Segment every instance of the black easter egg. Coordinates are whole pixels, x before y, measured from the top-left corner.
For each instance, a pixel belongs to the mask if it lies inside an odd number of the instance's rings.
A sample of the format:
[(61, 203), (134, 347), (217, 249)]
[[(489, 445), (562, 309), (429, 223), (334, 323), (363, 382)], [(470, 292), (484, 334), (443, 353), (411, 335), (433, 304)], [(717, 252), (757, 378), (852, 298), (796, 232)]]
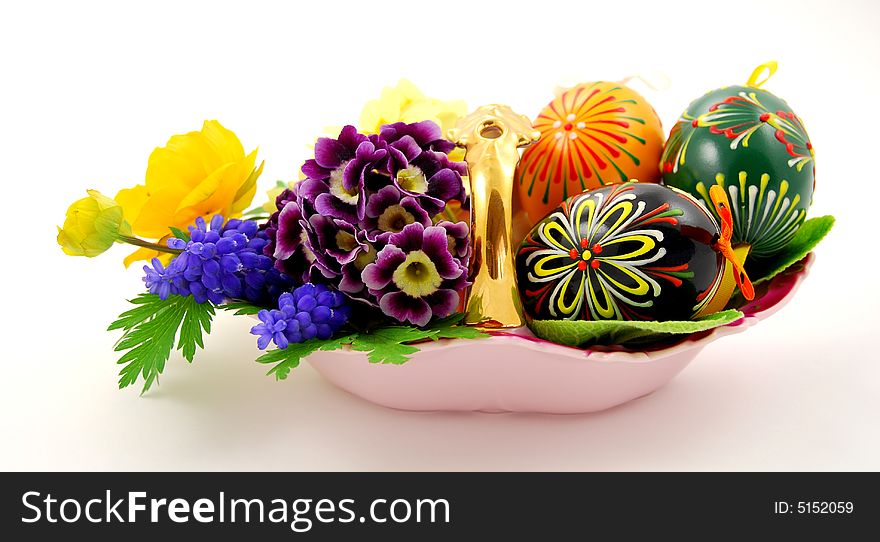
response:
[(631, 182), (588, 191), (568, 199), (535, 226), (520, 245), (516, 258), (518, 286), (527, 318), (546, 320), (689, 320), (710, 302), (719, 288), (725, 261), (714, 245), (721, 233), (717, 222), (693, 197), (681, 191), (658, 185)]

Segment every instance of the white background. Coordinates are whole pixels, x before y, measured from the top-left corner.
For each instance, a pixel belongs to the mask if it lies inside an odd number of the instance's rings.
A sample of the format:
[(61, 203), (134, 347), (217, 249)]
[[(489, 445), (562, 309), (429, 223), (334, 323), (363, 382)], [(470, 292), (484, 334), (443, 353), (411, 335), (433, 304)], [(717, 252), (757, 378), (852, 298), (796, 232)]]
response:
[[(257, 469), (652, 470), (657, 469), (876, 470), (880, 465), (880, 362), (878, 354), (877, 106), (880, 5), (871, 1), (801, 2), (736, 1), (679, 3), (667, 0), (647, 2), (369, 2), (225, 2), (63, 3), (19, 2), (0, 9), (0, 176), (3, 197), (2, 328), (0, 387), (0, 469)], [(375, 406), (330, 386), (306, 365), (281, 384), (263, 375), (248, 320), (220, 314), (204, 351), (190, 367), (175, 353), (158, 387), (141, 399), (137, 389), (116, 390), (115, 334), (103, 330), (142, 286), (139, 271), (122, 269), (123, 246), (96, 260), (64, 257), (53, 240), (67, 205), (91, 186), (108, 194), (142, 181), (148, 154), (173, 134), (198, 129), (205, 118), (218, 118), (267, 161), (261, 185), (294, 178), (312, 140), (325, 126), (356, 122), (362, 104), (404, 76), (433, 96), (466, 99), (470, 105), (503, 102), (532, 117), (550, 100), (556, 84), (663, 72), (673, 83), (664, 93), (634, 84), (654, 105), (667, 130), (690, 100), (715, 87), (744, 82), (754, 66), (776, 58), (781, 68), (766, 87), (784, 98), (805, 121), (818, 155), (818, 186), (811, 216), (834, 213), (839, 223), (818, 250), (814, 270), (794, 301), (779, 314), (742, 334), (714, 342), (672, 383), (650, 396), (603, 413), (573, 416), (401, 412)]]

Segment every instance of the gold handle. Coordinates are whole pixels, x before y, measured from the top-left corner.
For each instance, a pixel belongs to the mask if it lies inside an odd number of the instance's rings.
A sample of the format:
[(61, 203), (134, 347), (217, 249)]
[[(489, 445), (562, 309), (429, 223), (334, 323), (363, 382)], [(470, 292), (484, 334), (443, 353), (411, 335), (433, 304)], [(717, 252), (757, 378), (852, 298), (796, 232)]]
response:
[(519, 149), (537, 141), (540, 136), (527, 117), (515, 113), (506, 105), (486, 105), (460, 119), (447, 135), (457, 145), (466, 149), (470, 185), (472, 258), (470, 268), (470, 278), (472, 285), (467, 292), (465, 324), (488, 328), (503, 328), (518, 327), (524, 324), (521, 304), (517, 287), (512, 229), (512, 204), (515, 168), (520, 158)]

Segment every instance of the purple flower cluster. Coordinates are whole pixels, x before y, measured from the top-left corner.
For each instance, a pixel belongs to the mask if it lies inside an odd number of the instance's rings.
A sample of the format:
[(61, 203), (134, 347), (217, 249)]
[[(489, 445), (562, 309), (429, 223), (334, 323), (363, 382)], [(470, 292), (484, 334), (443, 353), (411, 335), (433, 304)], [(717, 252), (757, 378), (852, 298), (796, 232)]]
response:
[(399, 123), (384, 126), (379, 134), (359, 134), (353, 126), (345, 126), (336, 139), (320, 138), (315, 147), (315, 156), (301, 167), (306, 178), (277, 198), (277, 211), (266, 225), (269, 242), (263, 251), (276, 259), (275, 266), (299, 280), (327, 283), (355, 299), (381, 309), (384, 314), (400, 322), (424, 325), (433, 317), (445, 317), (456, 310), (461, 290), (466, 287), (469, 252), (467, 224), (433, 220), (454, 199), (466, 205), (466, 194), (462, 178), (467, 173), (466, 164), (448, 159), (454, 144), (442, 138), (438, 125), (428, 121), (411, 124)]
[(345, 296), (322, 285), (305, 284), (297, 288), (291, 293), (284, 293), (279, 297), (277, 310), (262, 310), (258, 314), (261, 323), (251, 328), (251, 333), (258, 336), (258, 348), (265, 350), (272, 341), (279, 349), (285, 349), (291, 343), (298, 343), (315, 338), (323, 340), (328, 339), (347, 322), (351, 312), (351, 308)]
[[(285, 189), (275, 200), (276, 210), (262, 226), (260, 232), (268, 242), (263, 249), (263, 254), (273, 259), (275, 270), (295, 279), (299, 284), (308, 283), (310, 279), (310, 270), (314, 257), (304, 244), (305, 235), (300, 223), (302, 216), (295, 191), (290, 189)], [(279, 224), (283, 221), (285, 225), (279, 240), (278, 236)], [(280, 242), (281, 248), (277, 248)]]
[(168, 247), (182, 251), (165, 267), (156, 257), (152, 261), (152, 266), (144, 266), (144, 281), (150, 292), (159, 295), (163, 300), (172, 294), (186, 296), (192, 295), (198, 303), (212, 302), (219, 305), (229, 298), (244, 299), (257, 304), (271, 302), (294, 285), (291, 279), (273, 268), (272, 259), (263, 254), (263, 249), (268, 242), (266, 236), (259, 231), (256, 222), (233, 219), (224, 223), (223, 216), (215, 215), (207, 225), (203, 217), (197, 218), (195, 225), (189, 226), (190, 240), (172, 238), (168, 240)]
[(363, 280), (370, 293), (378, 299), (381, 310), (399, 320), (422, 326), (426, 325), (432, 316), (445, 317), (455, 312), (460, 300), (460, 291), (467, 286), (467, 267), (461, 262), (466, 260), (468, 252), (467, 236), (468, 228), (465, 223), (442, 222), (436, 226), (423, 227), (419, 222), (408, 225), (400, 232), (392, 234), (384, 248), (378, 252), (376, 261), (366, 266), (362, 274)]

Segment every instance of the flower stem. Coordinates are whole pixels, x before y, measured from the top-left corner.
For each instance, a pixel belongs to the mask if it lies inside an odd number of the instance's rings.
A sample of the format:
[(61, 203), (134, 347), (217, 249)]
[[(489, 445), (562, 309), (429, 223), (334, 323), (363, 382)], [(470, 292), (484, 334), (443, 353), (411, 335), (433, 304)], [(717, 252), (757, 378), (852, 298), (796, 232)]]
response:
[(267, 220), (270, 218), (269, 215), (246, 215), (242, 217), (242, 220), (251, 220), (256, 221)]
[(121, 235), (117, 238), (123, 242), (133, 245), (154, 250), (161, 252), (175, 254), (179, 254), (183, 251), (176, 249), (174, 249), (134, 237)]

